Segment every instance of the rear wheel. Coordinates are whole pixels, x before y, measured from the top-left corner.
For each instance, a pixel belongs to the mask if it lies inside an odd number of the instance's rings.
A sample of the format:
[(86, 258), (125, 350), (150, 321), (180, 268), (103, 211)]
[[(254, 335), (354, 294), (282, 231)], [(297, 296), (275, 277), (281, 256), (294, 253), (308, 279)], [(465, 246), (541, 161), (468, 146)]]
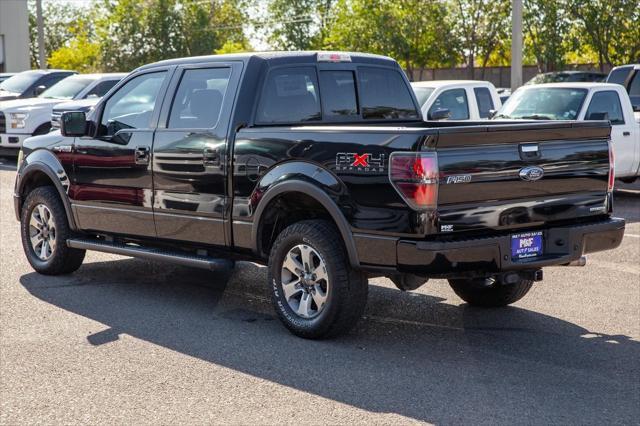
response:
[(502, 283), (492, 278), (475, 278), (473, 279), (450, 279), (449, 284), (457, 295), (466, 302), (473, 306), (490, 307), (499, 307), (508, 305), (517, 301), (526, 295), (533, 285), (533, 281), (529, 280), (520, 280), (515, 283), (510, 284)]
[(73, 272), (81, 266), (85, 255), (85, 250), (74, 249), (67, 246), (66, 241), (70, 236), (71, 231), (68, 224), (65, 210), (56, 190), (51, 186), (35, 188), (27, 197), (24, 203), (21, 216), (21, 234), (23, 249), (31, 266), (39, 273), (49, 275), (58, 275)]
[(286, 327), (294, 334), (301, 337), (314, 339), (335, 336), (345, 332), (353, 327), (364, 311), (367, 297), (368, 283), (364, 274), (351, 268), (340, 235), (331, 223), (319, 220), (297, 222), (283, 230), (276, 240), (271, 250), (269, 261), (269, 281), (272, 287), (272, 300), (275, 310)]

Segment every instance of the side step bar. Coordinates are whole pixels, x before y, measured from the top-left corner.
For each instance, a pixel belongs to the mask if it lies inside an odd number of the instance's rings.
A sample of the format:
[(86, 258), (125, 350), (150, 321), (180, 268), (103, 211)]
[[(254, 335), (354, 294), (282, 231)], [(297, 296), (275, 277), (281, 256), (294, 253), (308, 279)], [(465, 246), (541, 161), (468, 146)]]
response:
[(233, 269), (233, 262), (226, 259), (221, 259), (204, 256), (191, 255), (179, 252), (154, 248), (149, 248), (133, 245), (89, 239), (67, 239), (67, 246), (72, 248), (90, 250), (103, 252), (158, 261), (165, 261), (192, 267), (206, 269), (214, 271)]

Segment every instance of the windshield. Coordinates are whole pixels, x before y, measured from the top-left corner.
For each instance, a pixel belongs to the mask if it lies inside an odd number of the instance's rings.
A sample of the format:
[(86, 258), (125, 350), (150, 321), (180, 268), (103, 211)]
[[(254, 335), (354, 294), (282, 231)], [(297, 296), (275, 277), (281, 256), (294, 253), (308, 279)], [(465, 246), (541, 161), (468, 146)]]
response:
[(508, 99), (495, 118), (534, 119), (563, 120), (575, 120), (579, 112), (587, 94), (586, 89), (536, 87), (536, 88), (521, 89), (517, 91)]
[(0, 89), (11, 92), (19, 93), (23, 93), (25, 91), (43, 75), (38, 72), (24, 72), (19, 74), (15, 75), (0, 83)]
[(94, 81), (93, 79), (78, 77), (69, 77), (62, 80), (45, 91), (39, 96), (40, 98), (57, 99), (63, 99), (68, 100), (72, 99), (85, 88)]
[(433, 92), (435, 89), (431, 87), (414, 87), (414, 91), (419, 104), (422, 107), (426, 102), (429, 97)]

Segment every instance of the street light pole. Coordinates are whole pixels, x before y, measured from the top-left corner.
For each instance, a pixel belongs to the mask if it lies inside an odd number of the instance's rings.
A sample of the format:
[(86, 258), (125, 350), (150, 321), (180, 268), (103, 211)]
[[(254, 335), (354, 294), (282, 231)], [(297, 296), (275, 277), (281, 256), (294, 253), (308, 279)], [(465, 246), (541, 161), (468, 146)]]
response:
[(41, 69), (47, 69), (46, 56), (44, 42), (44, 26), (42, 10), (42, 0), (36, 0), (36, 7), (37, 29), (38, 44), (39, 58), (39, 64)]
[(511, 87), (512, 91), (521, 86), (523, 82), (522, 69), (523, 43), (522, 17), (523, 7), (522, 0), (512, 0), (512, 33), (511, 56)]

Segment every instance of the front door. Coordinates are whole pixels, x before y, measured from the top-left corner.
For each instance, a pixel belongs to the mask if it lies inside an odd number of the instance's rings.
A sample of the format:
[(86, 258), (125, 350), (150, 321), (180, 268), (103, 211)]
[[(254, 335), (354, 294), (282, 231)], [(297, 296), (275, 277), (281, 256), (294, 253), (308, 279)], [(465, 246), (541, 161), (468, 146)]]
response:
[(168, 73), (166, 69), (136, 75), (130, 78), (104, 102), (96, 110), (97, 137), (93, 138), (88, 137), (76, 138), (73, 154), (74, 162), (74, 172), (69, 195), (81, 229), (144, 236), (156, 236), (153, 218), (151, 156), (154, 128), (156, 124), (161, 94), (167, 85)]
[(227, 152), (226, 141), (233, 100), (242, 67), (242, 63), (213, 63), (177, 67), (165, 100), (153, 147), (154, 210), (158, 238), (168, 239), (222, 246), (228, 244), (229, 237), (225, 235), (224, 215), (227, 202), (225, 168)]
[(609, 119), (611, 123), (611, 139), (613, 147), (615, 162), (615, 172), (616, 176), (623, 175), (627, 175), (635, 171), (633, 167), (634, 165), (637, 146), (636, 124), (632, 116), (625, 117), (623, 109), (621, 105), (619, 93), (614, 90), (607, 90), (594, 93), (591, 99), (585, 115), (585, 120)]

